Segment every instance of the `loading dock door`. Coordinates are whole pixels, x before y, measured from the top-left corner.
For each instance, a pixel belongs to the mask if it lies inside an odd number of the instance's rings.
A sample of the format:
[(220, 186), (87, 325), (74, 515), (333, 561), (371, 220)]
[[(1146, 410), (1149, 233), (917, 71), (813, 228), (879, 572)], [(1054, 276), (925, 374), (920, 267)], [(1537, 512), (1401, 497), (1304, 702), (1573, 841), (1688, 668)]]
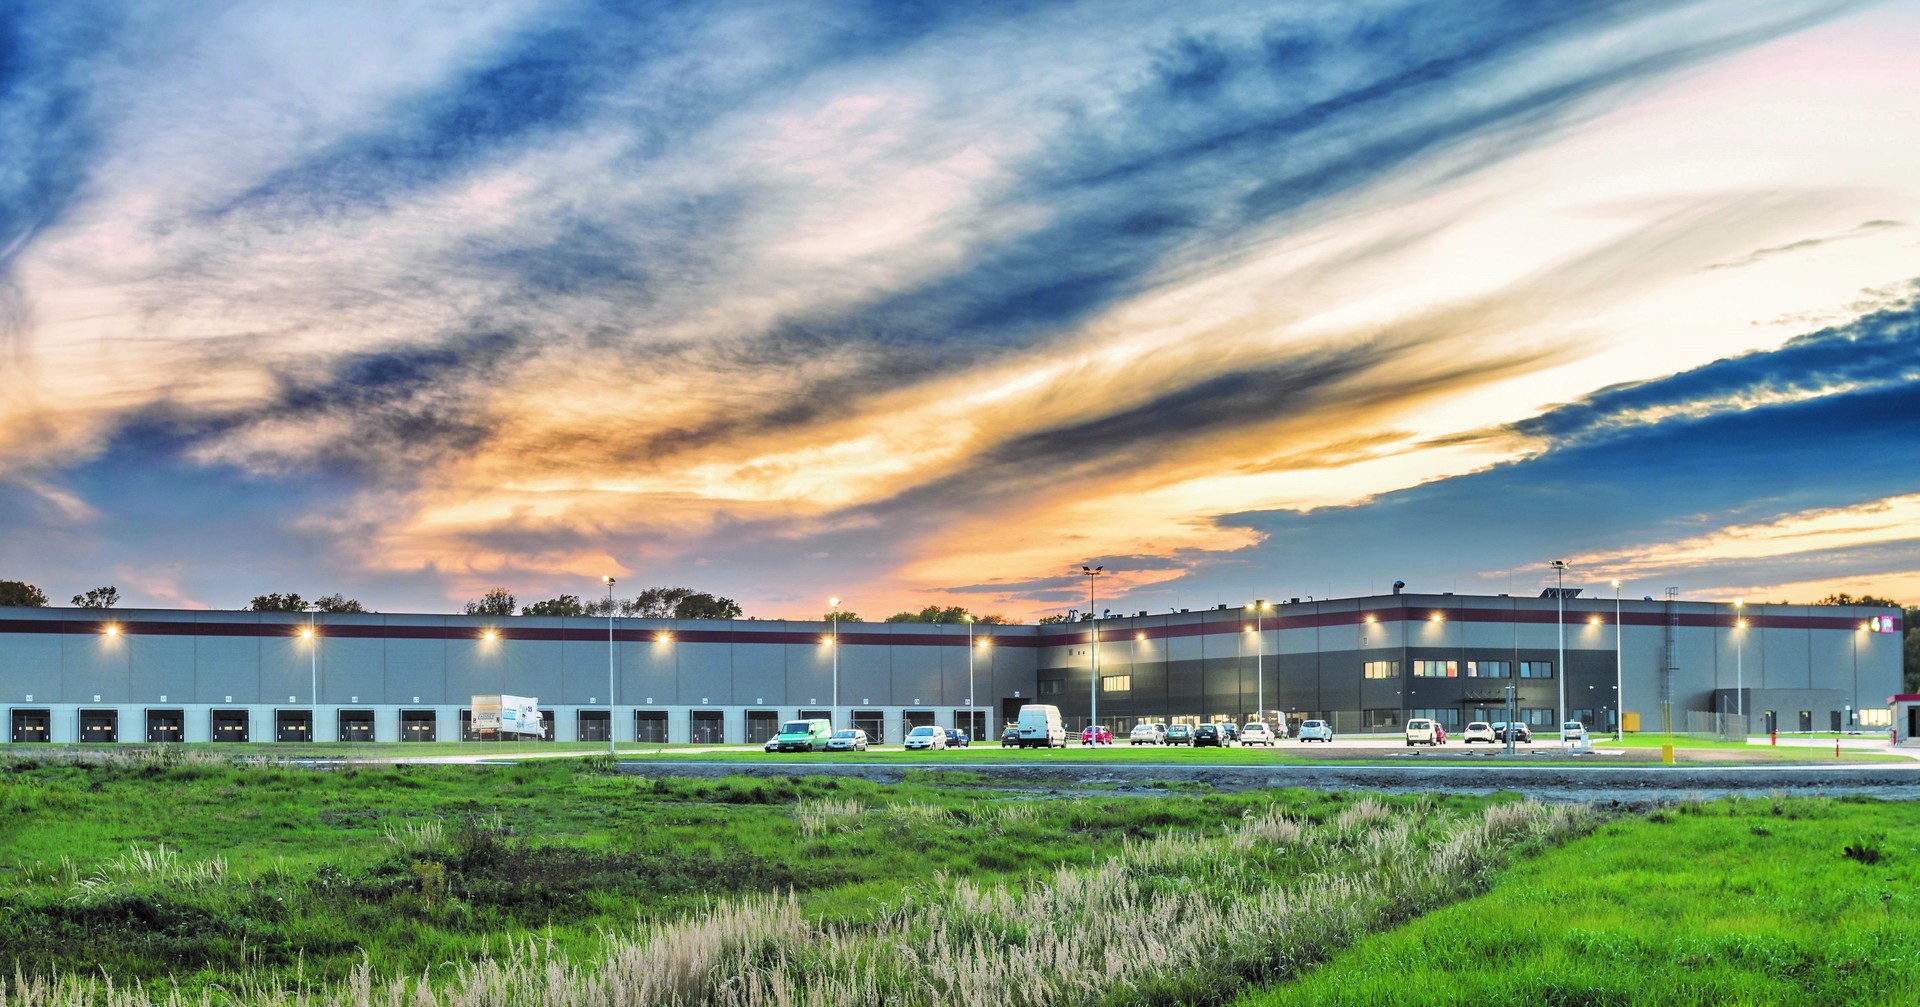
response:
[(935, 714), (929, 710), (908, 710), (903, 713), (903, 720), (906, 729), (903, 734), (910, 732), (912, 728), (920, 726), (933, 726), (935, 722)]
[(50, 740), (50, 709), (14, 709), (11, 718), (11, 740), (16, 743), (42, 743)]
[(777, 711), (748, 710), (746, 714), (746, 744), (763, 744), (771, 739), (778, 733), (779, 719)]
[(305, 710), (276, 710), (276, 740), (280, 742), (304, 742), (313, 740), (312, 719), (312, 712)]
[(610, 711), (591, 710), (583, 710), (578, 712), (577, 727), (577, 739), (583, 742), (601, 742), (609, 740), (610, 736), (611, 715)]
[(342, 710), (339, 714), (339, 737), (341, 741), (364, 742), (371, 742), (375, 740), (375, 720), (373, 710)]
[(183, 739), (184, 713), (180, 710), (149, 710), (146, 717), (147, 723), (146, 738), (148, 742), (179, 742)]
[(213, 710), (211, 714), (211, 740), (215, 742), (248, 742), (248, 710)]
[(723, 711), (712, 710), (710, 711), (692, 711), (690, 717), (690, 739), (693, 744), (724, 744)]
[(635, 736), (637, 741), (664, 744), (668, 739), (668, 716), (665, 710), (640, 710), (635, 713)]
[(81, 741), (87, 743), (112, 743), (117, 741), (117, 710), (103, 709), (80, 710), (79, 717), (79, 732)]
[(436, 736), (436, 723), (435, 710), (402, 710), (400, 715), (401, 723), (401, 742), (433, 742)]

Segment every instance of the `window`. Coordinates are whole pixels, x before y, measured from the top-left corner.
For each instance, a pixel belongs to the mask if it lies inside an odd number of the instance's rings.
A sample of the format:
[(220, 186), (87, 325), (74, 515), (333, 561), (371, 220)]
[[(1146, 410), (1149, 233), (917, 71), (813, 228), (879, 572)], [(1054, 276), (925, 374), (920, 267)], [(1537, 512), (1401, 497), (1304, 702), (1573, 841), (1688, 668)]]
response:
[(1190, 726), (1198, 726), (1201, 722), (1201, 718), (1194, 715), (1178, 715), (1170, 718), (1170, 724), (1180, 724)]
[(1859, 725), (1866, 727), (1890, 727), (1892, 723), (1892, 710), (1884, 708), (1864, 708), (1857, 711)]
[(1530, 678), (1539, 679), (1549, 679), (1553, 677), (1551, 662), (1543, 661), (1521, 661), (1520, 666), (1520, 677), (1524, 679)]
[(1398, 661), (1369, 661), (1364, 664), (1364, 677), (1368, 679), (1393, 679), (1399, 677)]
[(1052, 680), (1041, 680), (1038, 684), (1038, 694), (1043, 695), (1060, 695), (1066, 692), (1066, 683), (1064, 679), (1054, 679)]
[(1508, 678), (1511, 674), (1510, 663), (1505, 661), (1467, 661), (1466, 666), (1466, 677), (1481, 678)]
[(1459, 709), (1414, 709), (1408, 711), (1409, 718), (1423, 718), (1437, 721), (1450, 729), (1458, 730), (1459, 720)]
[(1395, 727), (1398, 723), (1399, 713), (1398, 709), (1370, 709), (1363, 711), (1365, 726), (1369, 729)]
[(1594, 709), (1589, 708), (1572, 710), (1572, 719), (1578, 721), (1583, 725), (1591, 725), (1597, 722)]
[(1100, 689), (1102, 693), (1131, 692), (1131, 675), (1121, 675), (1102, 677), (1100, 681)]
[(1413, 662), (1413, 677), (1450, 678), (1458, 677), (1458, 662), (1450, 661), (1417, 660)]
[(1524, 723), (1531, 727), (1538, 727), (1549, 728), (1556, 727), (1554, 716), (1555, 711), (1551, 708), (1523, 708), (1520, 712)]

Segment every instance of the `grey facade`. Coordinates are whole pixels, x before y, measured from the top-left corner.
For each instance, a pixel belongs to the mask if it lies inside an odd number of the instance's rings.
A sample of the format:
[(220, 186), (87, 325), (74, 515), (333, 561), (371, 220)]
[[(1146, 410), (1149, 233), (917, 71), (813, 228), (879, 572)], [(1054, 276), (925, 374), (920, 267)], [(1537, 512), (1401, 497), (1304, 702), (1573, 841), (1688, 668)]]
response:
[(1670, 708), (1681, 731), (1686, 711), (1746, 712), (1762, 730), (1770, 713), (1780, 730), (1869, 727), (1900, 684), (1899, 611), (1893, 609), (1622, 600), (1580, 597), (1567, 601), (1562, 624), (1553, 599), (1438, 595), (1392, 595), (1277, 605), (1260, 615), (1239, 607), (1036, 626), (974, 626), (971, 650), (966, 626), (844, 623), (837, 638), (827, 622), (612, 620), (579, 618), (289, 614), (144, 610), (0, 609), (0, 741), (457, 740), (471, 695), (500, 693), (538, 697), (558, 740), (756, 741), (781, 720), (817, 712), (895, 742), (915, 723), (958, 724), (991, 734), (1025, 702), (1057, 704), (1076, 728), (1087, 721), (1098, 667), (1098, 719), (1120, 731), (1141, 720), (1244, 718), (1261, 709), (1332, 720), (1339, 731), (1392, 730), (1412, 714), (1454, 722), (1503, 719), (1507, 687), (1514, 689), (1516, 717), (1556, 725), (1563, 684), (1568, 714), (1609, 731), (1622, 704), (1614, 685), (1619, 671), (1629, 723), (1656, 732)]

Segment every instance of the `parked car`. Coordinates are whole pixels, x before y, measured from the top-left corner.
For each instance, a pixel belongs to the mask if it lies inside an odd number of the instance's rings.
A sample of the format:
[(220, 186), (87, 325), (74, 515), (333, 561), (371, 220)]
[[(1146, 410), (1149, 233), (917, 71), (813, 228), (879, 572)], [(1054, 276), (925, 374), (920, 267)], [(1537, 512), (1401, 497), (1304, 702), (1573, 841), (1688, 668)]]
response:
[(1165, 725), (1154, 723), (1140, 723), (1130, 732), (1129, 741), (1130, 745), (1164, 745), (1166, 741), (1166, 729)]
[(1470, 722), (1465, 729), (1463, 736), (1463, 744), (1471, 744), (1477, 741), (1493, 744), (1497, 742), (1492, 724), (1485, 722)]
[(816, 751), (825, 750), (834, 730), (829, 720), (816, 718), (785, 722), (775, 738), (775, 750), (783, 752), (790, 751)]
[(1512, 734), (1515, 743), (1531, 743), (1532, 739), (1530, 728), (1522, 722), (1497, 722), (1492, 725), (1497, 743), (1507, 744), (1508, 735)]
[(863, 729), (843, 729), (834, 732), (828, 741), (827, 748), (831, 751), (867, 751), (869, 744), (868, 734)]
[(1171, 745), (1191, 745), (1193, 730), (1192, 725), (1177, 723), (1169, 726), (1165, 743)]
[(1283, 714), (1272, 720), (1262, 722), (1267, 724), (1269, 728), (1273, 733), (1276, 739), (1283, 740), (1289, 737), (1290, 727), (1287, 717)]
[(1572, 720), (1562, 723), (1560, 730), (1560, 739), (1562, 744), (1574, 744), (1583, 745), (1588, 743), (1588, 732), (1583, 722), (1576, 720)]
[(1302, 722), (1296, 736), (1302, 742), (1318, 740), (1330, 743), (1335, 739), (1331, 723), (1321, 720), (1307, 720)]
[(957, 728), (946, 728), (948, 748), (959, 748), (970, 747), (970, 737), (966, 732)]
[(1017, 724), (1009, 724), (1003, 731), (1000, 737), (1000, 744), (1004, 747), (1010, 746), (1018, 747), (1020, 743), (1019, 729)]
[(773, 737), (768, 739), (763, 747), (765, 752), (776, 752), (778, 749), (779, 741), (778, 734)]
[(1193, 729), (1191, 744), (1195, 747), (1227, 747), (1220, 731), (1219, 725), (1213, 724), (1203, 724)]
[(947, 746), (947, 735), (943, 729), (928, 725), (913, 727), (905, 738), (904, 748), (908, 750), (944, 750)]
[(1233, 743), (1238, 741), (1239, 734), (1237, 725), (1231, 722), (1217, 722), (1214, 726), (1220, 730), (1222, 739), (1229, 744)]
[(1276, 734), (1265, 722), (1256, 721), (1246, 724), (1239, 734), (1242, 745), (1265, 745), (1271, 747), (1276, 743)]
[(1113, 736), (1111, 730), (1103, 726), (1091, 726), (1081, 731), (1081, 744), (1089, 746), (1104, 744), (1109, 745), (1113, 744)]
[(1404, 732), (1405, 741), (1408, 748), (1418, 744), (1434, 746), (1441, 744), (1444, 738), (1443, 728), (1436, 721), (1425, 718), (1413, 718), (1406, 722)]

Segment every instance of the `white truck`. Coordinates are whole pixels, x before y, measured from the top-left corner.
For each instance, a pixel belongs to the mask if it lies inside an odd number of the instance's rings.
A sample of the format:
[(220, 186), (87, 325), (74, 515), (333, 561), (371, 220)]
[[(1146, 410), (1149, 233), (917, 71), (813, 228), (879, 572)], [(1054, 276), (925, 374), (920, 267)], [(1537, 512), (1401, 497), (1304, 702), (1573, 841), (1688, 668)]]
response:
[(1062, 717), (1057, 706), (1037, 704), (1021, 706), (1017, 723), (1017, 736), (1014, 743), (1019, 748), (1040, 747), (1046, 748), (1067, 747), (1066, 734)]

